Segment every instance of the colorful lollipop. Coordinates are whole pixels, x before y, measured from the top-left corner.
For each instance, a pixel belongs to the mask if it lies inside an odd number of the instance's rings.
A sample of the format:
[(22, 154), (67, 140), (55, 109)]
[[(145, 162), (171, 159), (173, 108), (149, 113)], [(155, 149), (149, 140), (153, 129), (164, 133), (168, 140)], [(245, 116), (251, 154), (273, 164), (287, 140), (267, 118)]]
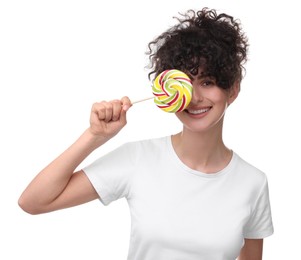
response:
[(149, 97), (131, 102), (134, 104), (151, 99), (154, 99), (155, 104), (161, 109), (166, 112), (172, 112), (174, 113), (182, 111), (188, 106), (191, 100), (192, 96), (192, 83), (190, 79), (186, 74), (181, 71), (174, 69), (169, 69), (171, 70), (166, 70), (159, 74), (156, 78), (152, 87), (153, 95), (152, 97)]
[(181, 71), (174, 69), (166, 70), (159, 74), (156, 78), (152, 87), (152, 90), (155, 97), (154, 101), (157, 106), (164, 111), (174, 113), (182, 111), (188, 106), (191, 100), (192, 96), (192, 84), (190, 78), (186, 74)]

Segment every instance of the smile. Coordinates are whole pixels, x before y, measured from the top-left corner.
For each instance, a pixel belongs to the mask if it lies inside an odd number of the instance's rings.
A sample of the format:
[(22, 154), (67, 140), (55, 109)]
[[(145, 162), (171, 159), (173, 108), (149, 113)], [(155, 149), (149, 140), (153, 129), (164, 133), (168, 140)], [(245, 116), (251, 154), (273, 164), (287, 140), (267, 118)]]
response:
[(208, 112), (211, 108), (212, 107), (208, 107), (204, 108), (195, 110), (191, 109), (186, 109), (186, 111), (190, 114), (197, 115), (202, 114)]

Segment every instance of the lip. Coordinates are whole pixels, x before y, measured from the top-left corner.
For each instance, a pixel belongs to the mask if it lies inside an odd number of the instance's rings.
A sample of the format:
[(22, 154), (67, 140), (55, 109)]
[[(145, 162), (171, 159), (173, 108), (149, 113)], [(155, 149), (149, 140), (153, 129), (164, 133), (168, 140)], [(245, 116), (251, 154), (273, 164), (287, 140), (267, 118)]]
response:
[(189, 114), (189, 117), (197, 119), (205, 117), (210, 111), (212, 108), (212, 106), (208, 106), (204, 107), (192, 107), (184, 110), (184, 111), (188, 116)]

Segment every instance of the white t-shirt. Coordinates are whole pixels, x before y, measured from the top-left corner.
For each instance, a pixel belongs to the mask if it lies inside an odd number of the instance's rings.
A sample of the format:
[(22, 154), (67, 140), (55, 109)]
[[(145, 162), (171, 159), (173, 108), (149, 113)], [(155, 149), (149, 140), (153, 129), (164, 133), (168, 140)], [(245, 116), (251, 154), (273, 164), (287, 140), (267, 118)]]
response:
[(83, 169), (98, 193), (103, 204), (107, 205), (111, 202), (123, 197), (127, 199), (131, 214), (131, 236), (128, 260), (233, 260), (237, 258), (244, 243), (244, 238), (263, 238), (273, 234), (273, 227), (270, 208), (268, 186), (265, 174), (241, 159), (235, 152), (230, 162), (224, 169), (216, 173), (210, 174), (203, 173), (189, 168), (178, 158), (172, 146), (171, 137), (164, 137), (155, 139), (128, 143), (122, 146)]

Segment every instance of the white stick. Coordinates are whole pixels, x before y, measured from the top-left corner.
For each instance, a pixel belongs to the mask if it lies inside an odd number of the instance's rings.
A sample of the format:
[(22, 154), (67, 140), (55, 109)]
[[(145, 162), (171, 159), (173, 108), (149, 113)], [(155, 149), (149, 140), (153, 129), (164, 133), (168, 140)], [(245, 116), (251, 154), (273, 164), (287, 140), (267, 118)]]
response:
[(151, 97), (150, 97), (138, 100), (132, 102), (132, 105), (137, 103), (141, 102), (152, 99), (155, 97), (153, 96)]

